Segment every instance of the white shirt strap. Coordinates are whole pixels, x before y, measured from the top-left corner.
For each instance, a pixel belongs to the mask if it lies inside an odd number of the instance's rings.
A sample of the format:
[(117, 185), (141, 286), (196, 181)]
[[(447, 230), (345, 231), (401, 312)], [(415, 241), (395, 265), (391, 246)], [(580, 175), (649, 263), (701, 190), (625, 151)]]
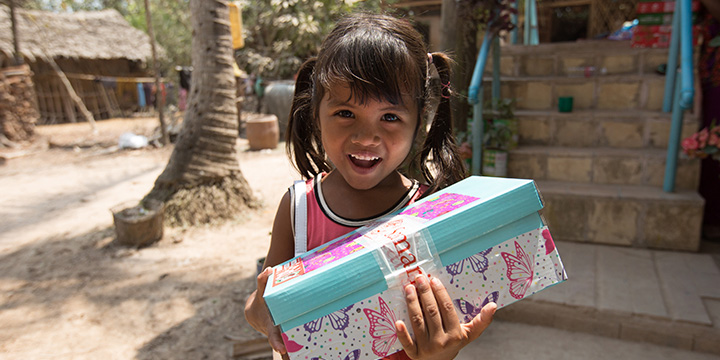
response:
[(294, 182), (293, 188), (294, 206), (294, 230), (295, 256), (297, 256), (307, 252), (307, 190), (305, 181), (299, 180)]

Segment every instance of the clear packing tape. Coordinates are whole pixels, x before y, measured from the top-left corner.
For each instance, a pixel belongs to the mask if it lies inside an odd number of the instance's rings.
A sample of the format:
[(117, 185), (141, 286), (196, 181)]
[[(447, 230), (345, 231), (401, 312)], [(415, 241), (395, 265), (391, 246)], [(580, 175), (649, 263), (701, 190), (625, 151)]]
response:
[(409, 216), (398, 215), (385, 220), (376, 226), (371, 226), (368, 232), (355, 240), (364, 247), (372, 250), (378, 265), (383, 273), (389, 289), (403, 289), (405, 285), (414, 281), (417, 275), (423, 274), (427, 275), (435, 273), (442, 267), (431, 236), (421, 225), (427, 221)]
[[(407, 284), (414, 283), (417, 275), (434, 276), (440, 274), (443, 267), (431, 236), (421, 225), (426, 221), (415, 217), (401, 215), (392, 218), (377, 226), (371, 227), (371, 231), (356, 240), (366, 248), (372, 249), (378, 266), (383, 273), (389, 291), (385, 293), (400, 303), (404, 302), (404, 289)], [(440, 279), (445, 283), (445, 279)]]

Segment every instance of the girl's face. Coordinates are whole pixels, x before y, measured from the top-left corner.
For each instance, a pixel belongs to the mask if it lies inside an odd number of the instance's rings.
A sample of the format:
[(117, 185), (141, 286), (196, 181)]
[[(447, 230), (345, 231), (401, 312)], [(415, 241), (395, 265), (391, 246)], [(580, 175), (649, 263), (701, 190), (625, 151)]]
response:
[(346, 86), (335, 86), (327, 90), (319, 106), (319, 118), (323, 147), (329, 159), (350, 186), (359, 190), (366, 190), (375, 187), (400, 167), (410, 151), (418, 119), (415, 100), (404, 94), (402, 103), (395, 105), (389, 102), (369, 98), (361, 105), (356, 98), (352, 97), (350, 88)]

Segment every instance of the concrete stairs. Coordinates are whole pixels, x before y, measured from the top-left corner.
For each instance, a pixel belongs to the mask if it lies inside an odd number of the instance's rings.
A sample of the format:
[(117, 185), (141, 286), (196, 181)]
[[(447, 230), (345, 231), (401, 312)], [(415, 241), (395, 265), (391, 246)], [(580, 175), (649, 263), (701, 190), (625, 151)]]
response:
[[(702, 215), (704, 202), (697, 192), (699, 178), (699, 161), (681, 157), (678, 166), (675, 193), (663, 193), (666, 150), (671, 120), (670, 115), (661, 112), (664, 89), (664, 76), (657, 74), (654, 69), (667, 61), (667, 49), (632, 49), (629, 42), (590, 41), (578, 43), (548, 44), (531, 47), (519, 46), (502, 47), (501, 66), (502, 97), (517, 99), (516, 114), (519, 120), (519, 147), (509, 152), (508, 177), (535, 178), (546, 203), (544, 214), (557, 240), (618, 245), (646, 248), (697, 251), (700, 243)], [(574, 100), (573, 113), (558, 113), (558, 97), (572, 96)], [(683, 137), (697, 130), (697, 117), (686, 113), (683, 126)], [(485, 76), (489, 80), (490, 63)]]

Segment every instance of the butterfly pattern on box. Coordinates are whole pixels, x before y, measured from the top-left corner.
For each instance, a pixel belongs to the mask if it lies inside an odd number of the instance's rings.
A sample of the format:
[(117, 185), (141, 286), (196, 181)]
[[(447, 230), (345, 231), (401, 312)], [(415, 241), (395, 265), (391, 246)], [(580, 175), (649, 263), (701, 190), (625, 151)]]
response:
[(446, 266), (446, 270), (451, 276), (450, 284), (454, 283), (454, 277), (462, 273), (466, 260), (470, 265), (471, 269), (476, 273), (482, 274), (484, 280), (488, 280), (484, 273), (489, 268), (489, 262), (486, 256), (492, 251), (492, 247), (488, 249), (480, 252), (458, 262)]
[(307, 323), (303, 325), (305, 329), (308, 333), (308, 341), (310, 341), (313, 333), (320, 331), (322, 328), (323, 322), (326, 318), (332, 328), (336, 330), (342, 331), (345, 338), (347, 338), (345, 331), (349, 324), (349, 317), (348, 312), (354, 305), (349, 306), (321, 317), (313, 321)]
[[(546, 227), (541, 227), (505, 241), (455, 263), (440, 268), (437, 275), (446, 287), (462, 324), (471, 321), (487, 303), (493, 302), (502, 307), (563, 280), (565, 276), (560, 259), (555, 251), (555, 245)], [(379, 293), (322, 317), (321, 321), (313, 321), (286, 331), (286, 346), (293, 345), (287, 348), (299, 351), (290, 353), (292, 359), (303, 359), (372, 360), (390, 356), (401, 349), (394, 326), (396, 320), (408, 321), (406, 309), (402, 294), (398, 297), (390, 289)]]
[(510, 286), (509, 291), (511, 296), (517, 299), (522, 299), (532, 283), (534, 274), (534, 263), (530, 257), (515, 240), (515, 254), (506, 252), (502, 252), (501, 255), (507, 266), (507, 277), (510, 282)]
[(497, 302), (499, 297), (499, 291), (494, 291), (489, 294), (483, 301), (480, 306), (475, 306), (474, 304), (463, 299), (457, 299), (453, 300), (457, 310), (459, 310), (464, 316), (462, 320), (465, 323), (472, 321), (474, 317), (480, 314), (481, 309), (486, 305), (491, 302)]
[(380, 305), (380, 312), (367, 308), (363, 309), (370, 325), (370, 335), (372, 338), (372, 349), (374, 354), (382, 357), (388, 355), (397, 339), (397, 335), (395, 327), (396, 318), (395, 314), (388, 306), (381, 296), (377, 298)]

